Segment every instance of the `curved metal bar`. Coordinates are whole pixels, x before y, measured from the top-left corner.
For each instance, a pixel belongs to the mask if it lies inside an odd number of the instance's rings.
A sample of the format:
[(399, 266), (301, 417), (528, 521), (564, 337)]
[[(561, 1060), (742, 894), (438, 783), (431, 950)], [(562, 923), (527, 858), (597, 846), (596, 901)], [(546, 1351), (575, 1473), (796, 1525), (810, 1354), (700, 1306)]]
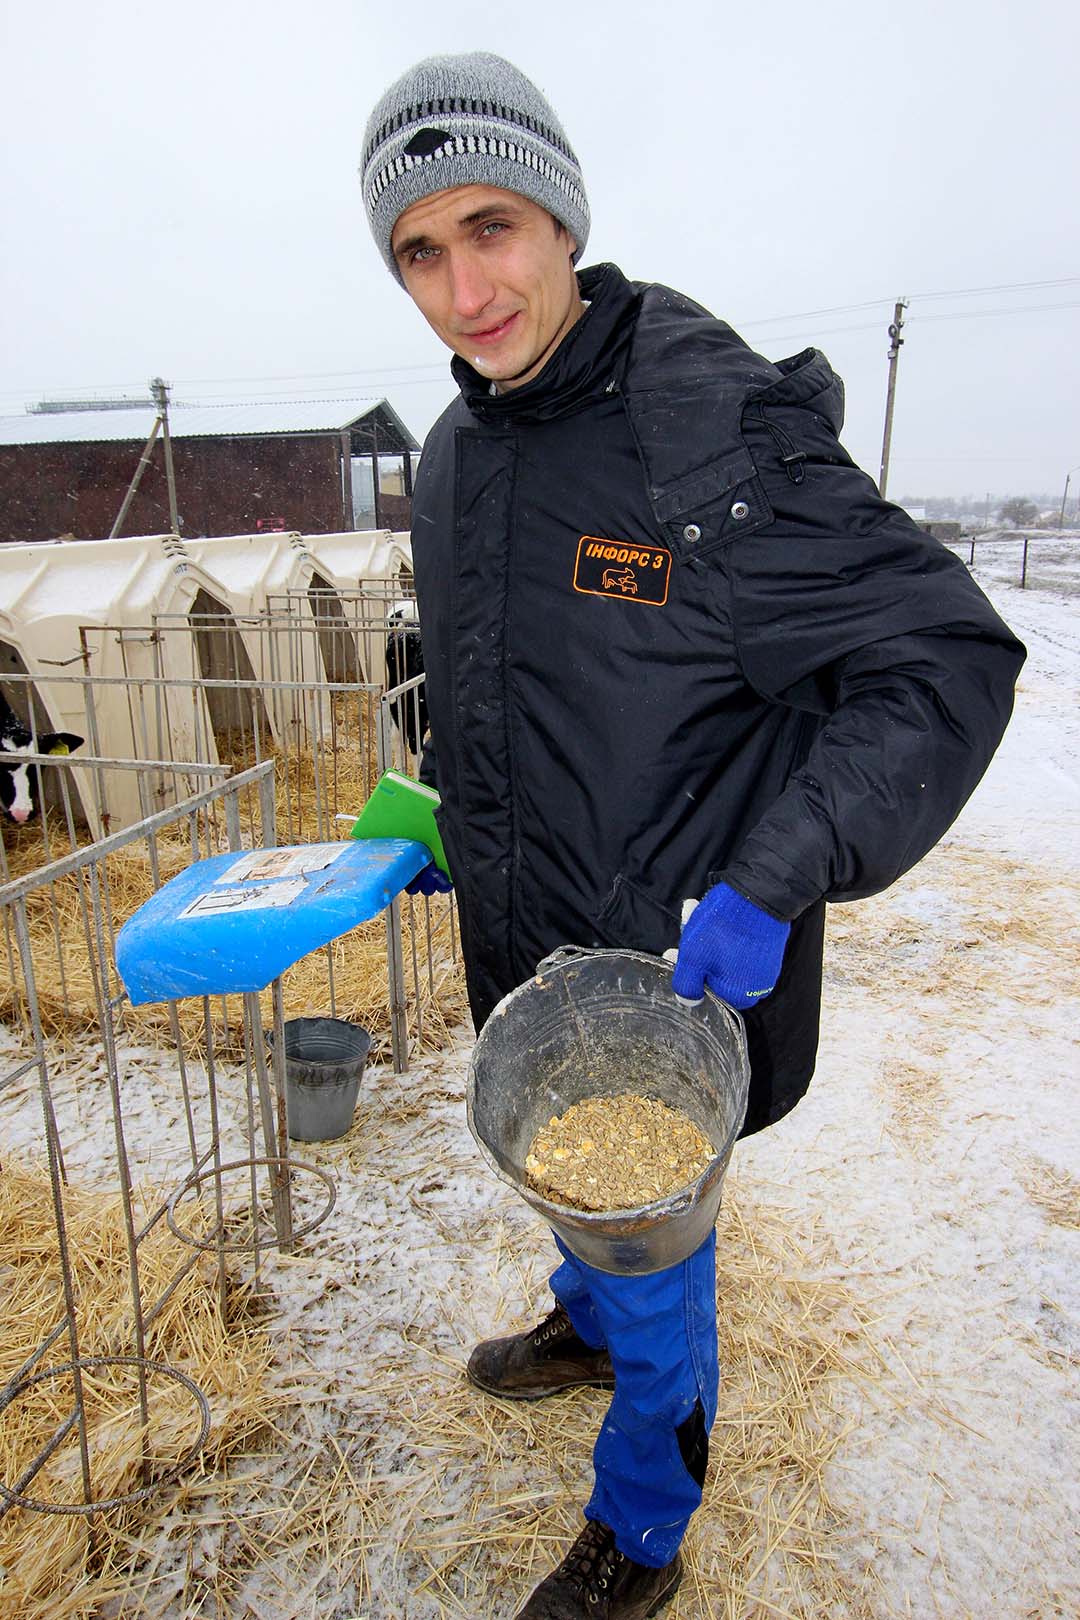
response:
[[(0, 1495), (8, 1507), (19, 1506), (29, 1510), (63, 1516), (87, 1516), (146, 1500), (177, 1478), (200, 1454), (210, 1433), (211, 1413), (207, 1398), (199, 1387), (188, 1375), (165, 1363), (137, 1356), (92, 1356), (46, 1368), (19, 1381), (0, 1394), (0, 1415), (21, 1394), (40, 1383), (64, 1375), (74, 1375), (90, 1369), (120, 1366), (137, 1366), (141, 1375), (158, 1374), (173, 1379), (191, 1394), (200, 1410), (200, 1427), (198, 1437), (189, 1449), (150, 1486), (108, 1498), (95, 1499), (81, 1504), (52, 1504), (29, 1497), (0, 1483)], [(37, 1463), (34, 1472), (42, 1466), (56, 1446), (51, 1445)], [(79, 1415), (77, 1410), (72, 1416), (76, 1421)]]
[(177, 1238), (190, 1246), (210, 1252), (254, 1251), (279, 1245), (277, 1235), (261, 1237), (256, 1234), (250, 1239), (223, 1243), (214, 1238), (199, 1239), (179, 1226), (176, 1217), (176, 1206), (184, 1194), (207, 1181), (215, 1179), (220, 1186), (220, 1177), (227, 1171), (245, 1170), (262, 1165), (268, 1167), (285, 1166), (288, 1171), (308, 1172), (325, 1183), (329, 1195), (325, 1206), (315, 1216), (292, 1232), (293, 1242), (318, 1228), (335, 1207), (337, 1191), (334, 1179), (320, 1167), (280, 1156), (238, 1159), (204, 1171), (182, 1183), (171, 1196), (167, 1208), (166, 1217), (169, 1228)]

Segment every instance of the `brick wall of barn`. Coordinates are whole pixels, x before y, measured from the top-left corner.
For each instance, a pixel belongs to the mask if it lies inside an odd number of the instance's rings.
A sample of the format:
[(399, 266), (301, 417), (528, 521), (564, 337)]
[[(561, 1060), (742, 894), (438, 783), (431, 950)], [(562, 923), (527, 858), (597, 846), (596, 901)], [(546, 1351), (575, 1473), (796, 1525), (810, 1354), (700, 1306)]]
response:
[[(313, 533), (335, 533), (343, 529), (339, 434), (244, 438), (172, 439), (181, 533), (190, 536), (228, 535), (275, 528)], [(144, 446), (130, 443), (0, 445), (0, 542), (64, 538), (95, 539), (109, 535)], [(144, 534), (167, 532), (170, 527), (163, 447), (157, 443), (121, 533)]]

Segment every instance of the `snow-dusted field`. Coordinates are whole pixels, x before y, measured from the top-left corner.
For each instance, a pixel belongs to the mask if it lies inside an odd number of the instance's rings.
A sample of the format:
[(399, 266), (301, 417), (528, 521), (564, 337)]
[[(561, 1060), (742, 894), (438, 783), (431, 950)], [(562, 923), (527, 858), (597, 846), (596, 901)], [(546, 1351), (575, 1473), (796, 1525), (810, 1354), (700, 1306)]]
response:
[(1019, 1618), (1080, 1614), (1080, 1411), (1077, 1400), (1080, 1353), (1080, 1046), (1080, 609), (1074, 548), (1069, 559), (1072, 591), (1020, 590), (976, 574), (1029, 649), (1013, 724), (984, 782), (942, 846), (890, 893), (864, 905), (835, 911), (821, 1061), (809, 1098), (781, 1127), (745, 1145), (744, 1168), (779, 1184), (801, 1208), (819, 1208), (850, 1278), (863, 1277), (876, 1302), (878, 1332), (895, 1347), (895, 1403), (859, 1400), (860, 1421), (836, 1457), (832, 1482), (836, 1502), (880, 1544), (873, 1565), (885, 1614)]
[[(939, 850), (884, 897), (833, 911), (819, 1071), (809, 1095), (789, 1119), (739, 1148), (720, 1240), (723, 1388), (707, 1502), (688, 1539), (691, 1574), (669, 1612), (673, 1620), (781, 1615), (1049, 1620), (1079, 1615), (1080, 1126), (1077, 1112), (1080, 928), (1080, 538), (1066, 537), (1042, 554), (1022, 594), (1016, 544), (989, 544), (976, 555), (976, 575), (1029, 648), (1015, 720), (986, 780)], [(271, 1321), (283, 1375), (303, 1381), (274, 1442), (223, 1480), (199, 1481), (147, 1535), (145, 1578), (125, 1614), (388, 1620), (465, 1616), (506, 1620), (576, 1530), (604, 1395), (590, 1391), (528, 1409), (488, 1401), (465, 1385), (460, 1369), (475, 1338), (524, 1324), (546, 1308), (547, 1239), (529, 1212), (488, 1176), (466, 1131), (462, 1099), (468, 1040), (404, 1078), (369, 1072), (353, 1132), (341, 1143), (304, 1151), (338, 1175), (339, 1204), (302, 1257), (267, 1263), (278, 1303)], [(130, 1137), (150, 1145), (156, 1175), (180, 1112), (161, 1058), (145, 1051), (124, 1057)], [(92, 1176), (106, 1120), (87, 1075), (58, 1100), (70, 1173)], [(0, 1096), (0, 1141), (28, 1154), (40, 1127), (32, 1092)], [(778, 1332), (802, 1344), (799, 1378), (767, 1346)]]

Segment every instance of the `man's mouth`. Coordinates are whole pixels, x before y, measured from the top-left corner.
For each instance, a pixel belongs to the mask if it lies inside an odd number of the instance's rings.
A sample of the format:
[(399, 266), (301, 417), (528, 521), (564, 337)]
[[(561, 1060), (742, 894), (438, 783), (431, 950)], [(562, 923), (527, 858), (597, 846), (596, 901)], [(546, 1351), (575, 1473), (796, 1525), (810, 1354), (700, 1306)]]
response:
[(519, 312), (516, 312), (494, 326), (480, 331), (464, 334), (468, 343), (482, 346), (489, 345), (499, 342), (509, 331), (518, 318)]

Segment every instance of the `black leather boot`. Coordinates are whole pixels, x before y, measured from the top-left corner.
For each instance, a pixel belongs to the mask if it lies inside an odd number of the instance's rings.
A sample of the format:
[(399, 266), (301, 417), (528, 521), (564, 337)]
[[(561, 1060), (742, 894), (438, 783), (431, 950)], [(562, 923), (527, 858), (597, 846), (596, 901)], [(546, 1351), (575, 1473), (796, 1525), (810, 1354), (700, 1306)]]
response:
[(591, 1349), (575, 1332), (563, 1307), (559, 1306), (537, 1327), (515, 1336), (485, 1341), (475, 1348), (468, 1363), (467, 1377), (485, 1392), (511, 1399), (539, 1399), (576, 1386), (614, 1388), (614, 1374), (608, 1351)]
[(658, 1569), (635, 1563), (616, 1550), (613, 1531), (598, 1520), (587, 1524), (561, 1565), (540, 1583), (517, 1616), (517, 1620), (647, 1620), (658, 1613), (675, 1593), (682, 1577), (682, 1561), (679, 1553), (666, 1565)]

